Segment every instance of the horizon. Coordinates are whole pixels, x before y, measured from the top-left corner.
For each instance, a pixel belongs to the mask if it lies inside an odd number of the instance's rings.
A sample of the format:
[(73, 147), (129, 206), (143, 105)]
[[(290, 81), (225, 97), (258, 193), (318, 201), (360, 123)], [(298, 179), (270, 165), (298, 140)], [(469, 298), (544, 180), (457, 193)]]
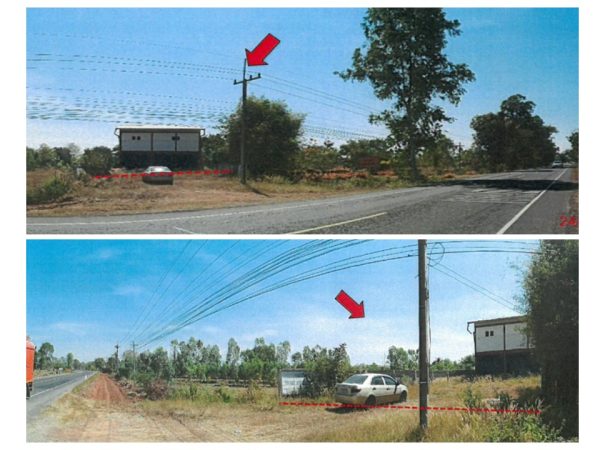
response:
[[(57, 358), (71, 352), (81, 361), (110, 356), (117, 342), (125, 352), (135, 339), (139, 352), (161, 346), (168, 349), (170, 340), (188, 340), (190, 336), (219, 347), (224, 358), (228, 339), (233, 337), (243, 349), (252, 347), (256, 338), (263, 337), (269, 343), (291, 342), (292, 354), (306, 346), (334, 347), (346, 342), (352, 364), (383, 364), (389, 347), (418, 348), (417, 319), (416, 241), (382, 240), (369, 241), (253, 240), (166, 241), (144, 240), (32, 240), (27, 242), (27, 331), (35, 344), (53, 343)], [(511, 316), (519, 314), (520, 280), (538, 241), (432, 241), (429, 245), (432, 358), (456, 360), (473, 353), (473, 340), (466, 328), (467, 321)], [(279, 273), (268, 273), (259, 267), (288, 251), (297, 252), (312, 246), (320, 252), (315, 258), (303, 260), (291, 255), (289, 268)], [(348, 320), (348, 313), (333, 299), (342, 289), (358, 302), (365, 301), (365, 319)], [(190, 309), (199, 305), (221, 289), (228, 294), (222, 305), (186, 324), (182, 322), (194, 316)], [(375, 263), (326, 272), (333, 267), (341, 267), (365, 254), (390, 256)], [(270, 276), (240, 291), (240, 277), (254, 277), (263, 272)], [(290, 284), (286, 284), (311, 271), (322, 275)], [(473, 283), (471, 287), (457, 281), (461, 276)]]
[[(368, 124), (369, 111), (381, 111), (386, 103), (376, 99), (369, 84), (345, 82), (333, 74), (350, 66), (352, 52), (366, 41), (360, 25), (365, 10), (358, 8), (259, 9), (255, 8), (217, 9), (187, 8), (27, 9), (27, 79), (28, 95), (27, 146), (36, 148), (45, 143), (53, 147), (74, 143), (82, 148), (104, 145), (112, 148), (117, 143), (113, 135), (113, 128), (134, 116), (146, 123), (177, 119), (181, 110), (187, 111), (180, 121), (205, 127), (208, 135), (215, 133), (219, 118), (233, 111), (239, 101), (240, 90), (232, 81), (240, 77), (244, 48), (251, 49), (269, 32), (281, 39), (281, 44), (268, 58), (268, 65), (252, 71), (261, 73), (263, 78), (249, 85), (249, 95), (285, 101), (293, 112), (306, 114), (306, 138), (313, 137), (319, 141), (330, 139), (338, 145), (346, 139), (385, 137), (386, 127)], [(460, 20), (462, 35), (448, 39), (446, 52), (453, 63), (467, 63), (475, 73), (476, 81), (465, 85), (466, 92), (457, 108), (442, 102), (448, 114), (457, 120), (444, 126), (447, 135), (456, 142), (468, 146), (472, 143), (471, 119), (476, 115), (498, 111), (503, 100), (514, 94), (521, 93), (537, 105), (535, 111), (548, 124), (559, 128), (554, 140), (562, 152), (569, 147), (566, 137), (578, 128), (578, 30), (578, 8), (444, 8), (448, 18)], [(93, 121), (78, 121), (63, 111), (83, 110)], [(31, 117), (63, 117), (71, 120), (39, 120)], [(229, 35), (227, 40), (217, 38), (224, 31)]]

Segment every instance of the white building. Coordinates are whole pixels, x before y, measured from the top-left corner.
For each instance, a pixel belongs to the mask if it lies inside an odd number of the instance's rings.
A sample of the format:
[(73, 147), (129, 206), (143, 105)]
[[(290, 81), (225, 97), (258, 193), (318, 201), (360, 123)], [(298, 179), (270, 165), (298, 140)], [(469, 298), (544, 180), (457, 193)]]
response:
[(128, 168), (142, 168), (152, 165), (164, 165), (173, 168), (198, 168), (201, 163), (201, 138), (204, 134), (204, 129), (196, 127), (141, 125), (123, 125), (115, 129), (115, 134), (119, 139), (120, 161), (122, 165)]
[(532, 354), (533, 344), (526, 332), (526, 316), (514, 316), (503, 318), (468, 322), (468, 330), (474, 337), (476, 371), (482, 374), (505, 373), (522, 373), (538, 371)]

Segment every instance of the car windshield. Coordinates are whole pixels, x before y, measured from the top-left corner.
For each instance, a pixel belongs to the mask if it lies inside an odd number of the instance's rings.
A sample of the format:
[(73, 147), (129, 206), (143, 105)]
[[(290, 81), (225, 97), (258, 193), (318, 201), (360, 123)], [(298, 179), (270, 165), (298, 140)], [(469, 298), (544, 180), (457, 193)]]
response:
[(152, 167), (149, 167), (148, 171), (153, 172), (167, 172), (171, 171), (166, 167), (160, 166), (156, 166)]
[(344, 383), (353, 384), (363, 384), (366, 379), (367, 379), (367, 375), (353, 375), (344, 381)]

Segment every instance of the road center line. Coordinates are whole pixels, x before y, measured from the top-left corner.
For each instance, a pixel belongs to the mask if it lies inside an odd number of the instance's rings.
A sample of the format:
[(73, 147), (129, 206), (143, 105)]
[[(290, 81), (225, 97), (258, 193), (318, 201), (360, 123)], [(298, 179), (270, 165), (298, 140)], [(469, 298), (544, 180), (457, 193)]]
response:
[[(199, 215), (167, 217), (156, 217), (145, 219), (111, 220), (82, 222), (59, 222), (29, 223), (26, 225), (30, 227), (43, 226), (74, 226), (123, 225), (141, 223), (146, 223), (165, 222), (187, 220), (197, 220), (220, 217), (227, 217), (241, 215), (261, 214), (277, 212), (296, 209), (311, 208), (322, 206), (333, 206), (338, 205), (343, 202), (355, 202), (359, 200), (369, 200), (369, 197), (377, 199), (390, 196), (397, 196), (398, 192), (396, 190), (373, 193), (363, 194), (358, 194), (358, 196), (350, 196), (336, 197), (321, 201), (310, 200), (306, 203), (298, 204), (289, 206), (273, 207), (270, 205), (256, 205), (257, 209), (207, 214), (200, 213)], [(433, 189), (430, 187), (419, 187), (415, 188), (410, 188), (411, 194), (413, 193)], [(152, 214), (174, 214), (172, 213), (149, 213)]]
[(540, 198), (549, 190), (552, 185), (564, 175), (568, 169), (564, 169), (552, 182), (529, 203), (521, 210), (506, 224), (495, 234), (504, 234), (523, 214)]
[(186, 229), (174, 226), (173, 228), (179, 231), (189, 234), (196, 234), (196, 233)]
[(302, 230), (289, 233), (287, 234), (301, 234), (322, 229), (335, 227), (343, 225), (360, 221), (366, 220), (377, 217), (388, 214), (387, 212), (379, 213), (359, 218), (340, 222), (332, 224), (320, 226), (312, 228)]

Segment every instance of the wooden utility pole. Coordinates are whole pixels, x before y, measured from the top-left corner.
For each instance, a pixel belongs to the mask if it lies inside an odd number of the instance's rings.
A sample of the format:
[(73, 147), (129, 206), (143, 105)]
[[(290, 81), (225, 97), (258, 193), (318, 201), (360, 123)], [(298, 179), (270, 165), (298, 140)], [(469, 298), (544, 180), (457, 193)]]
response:
[(118, 374), (119, 364), (119, 345), (118, 342), (115, 346), (116, 350), (115, 356), (116, 354), (116, 370)]
[(429, 305), (427, 275), (427, 255), (426, 257), (427, 244), (426, 240), (418, 240), (418, 259), (419, 281), (419, 394), (420, 424), (421, 428), (426, 428), (428, 423), (428, 398), (429, 376)]
[(240, 149), (240, 181), (242, 184), (246, 184), (246, 170), (245, 139), (246, 115), (247, 83), (261, 78), (260, 73), (255, 76), (250, 76), (246, 79), (246, 72), (247, 60), (244, 58), (243, 77), (241, 81), (234, 80), (234, 85), (242, 84), (242, 94), (241, 117)]

